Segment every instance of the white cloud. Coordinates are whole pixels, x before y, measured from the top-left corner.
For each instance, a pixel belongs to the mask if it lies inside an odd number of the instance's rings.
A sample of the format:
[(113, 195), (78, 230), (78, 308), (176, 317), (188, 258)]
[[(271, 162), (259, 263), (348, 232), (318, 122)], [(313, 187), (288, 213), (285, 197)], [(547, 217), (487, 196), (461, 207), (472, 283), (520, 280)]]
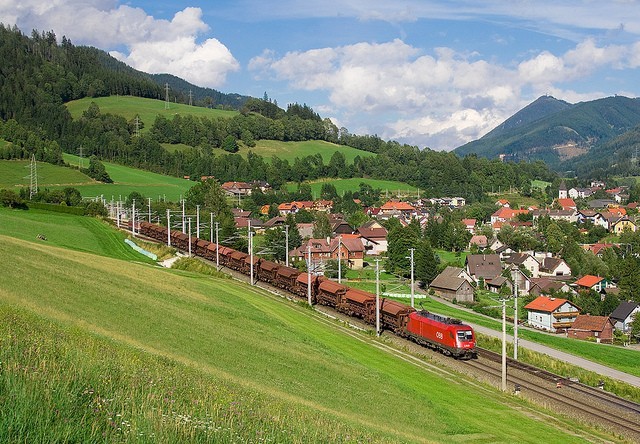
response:
[(264, 54), (250, 63), (250, 69), (288, 83), (294, 88), (310, 91), (328, 91), (330, 106), (346, 125), (362, 125), (368, 115), (370, 121), (382, 122), (376, 127), (367, 123), (368, 131), (421, 146), (427, 145), (437, 149), (450, 149), (481, 136), (540, 95), (548, 93), (571, 102), (602, 97), (601, 93), (581, 93), (559, 87), (568, 80), (581, 80), (602, 67), (621, 67), (636, 64), (640, 61), (640, 44), (599, 46), (592, 40), (586, 40), (563, 54), (555, 55), (548, 51), (542, 51), (525, 60), (504, 65), (479, 58), (478, 54), (461, 54), (449, 48), (436, 48), (431, 56), (397, 39), (386, 43), (361, 43), (334, 48), (324, 48), (301, 52), (290, 52), (279, 58), (273, 51)]
[(188, 7), (174, 14), (171, 20), (156, 19), (141, 9), (119, 4), (116, 0), (53, 0), (45, 2), (38, 0), (21, 0), (18, 5), (12, 1), (0, 0), (0, 16), (4, 23), (15, 23), (26, 33), (30, 33), (31, 29), (53, 30), (60, 39), (65, 34), (74, 44), (84, 44), (113, 49), (112, 55), (137, 69), (151, 73), (171, 73), (201, 86), (218, 87), (224, 84), (227, 74), (239, 70), (239, 64), (228, 49), (215, 37), (199, 42), (197, 36), (210, 29), (202, 19), (202, 9)]

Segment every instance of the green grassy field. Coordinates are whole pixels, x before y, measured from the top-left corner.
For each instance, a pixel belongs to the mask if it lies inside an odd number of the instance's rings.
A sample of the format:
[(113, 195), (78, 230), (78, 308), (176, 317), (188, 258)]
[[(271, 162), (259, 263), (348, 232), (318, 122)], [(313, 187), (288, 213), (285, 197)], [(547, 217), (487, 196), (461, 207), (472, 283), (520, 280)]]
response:
[(324, 163), (328, 164), (333, 154), (337, 151), (343, 153), (347, 164), (351, 164), (356, 156), (360, 156), (362, 158), (376, 156), (376, 154), (346, 146), (319, 140), (315, 140), (295, 142), (286, 142), (271, 140), (258, 140), (255, 147), (249, 148), (245, 147), (241, 147), (239, 153), (244, 156), (250, 151), (269, 159), (275, 156), (283, 160), (287, 160), (292, 164), (296, 157), (301, 158), (318, 154), (322, 155)]
[(0, 283), (0, 410), (0, 439), (4, 442), (44, 441), (105, 442), (488, 442), (584, 442), (581, 429), (564, 420), (555, 419), (514, 399), (454, 376), (443, 378), (439, 373), (397, 358), (378, 346), (374, 336), (347, 329), (307, 308), (227, 279), (217, 279), (189, 273), (166, 270), (7, 236), (0, 226), (0, 245), (7, 260)]
[[(133, 191), (137, 191), (146, 197), (154, 199), (161, 197), (169, 201), (178, 201), (181, 195), (185, 194), (196, 182), (164, 175), (107, 162), (103, 162), (108, 173), (114, 183), (108, 184), (94, 182), (89, 185), (78, 187), (82, 195), (90, 197), (104, 195), (106, 199), (110, 200), (112, 195), (116, 199), (127, 196)], [(80, 165), (80, 157), (69, 154), (63, 154), (64, 160), (71, 165)], [(87, 167), (87, 160), (84, 158), (84, 166)]]
[[(351, 178), (349, 179), (325, 179), (309, 182), (314, 197), (319, 198), (323, 183), (330, 183), (336, 187), (336, 190), (340, 196), (347, 190), (354, 191), (358, 191), (360, 183), (364, 182), (370, 185), (375, 189), (382, 189), (381, 199), (396, 197), (397, 195), (404, 196), (417, 194), (417, 188), (401, 182), (364, 178)], [(295, 191), (298, 187), (298, 183), (288, 183), (286, 188), (290, 191)]]
[(129, 96), (108, 96), (110, 97), (90, 98), (85, 98), (69, 102), (66, 105), (72, 117), (75, 119), (81, 116), (84, 111), (86, 111), (92, 102), (96, 103), (100, 109), (101, 113), (109, 113), (123, 116), (128, 120), (134, 119), (137, 113), (144, 125), (140, 132), (147, 132), (153, 124), (157, 115), (162, 115), (170, 119), (177, 114), (185, 115), (204, 116), (211, 118), (224, 117), (232, 117), (238, 114), (236, 111), (226, 111), (201, 107), (190, 106), (182, 104), (170, 103), (169, 109), (165, 109), (165, 101)]
[[(2, 221), (0, 228), (0, 234), (28, 241), (39, 242), (51, 246), (55, 246), (83, 252), (125, 260), (152, 263), (147, 258), (131, 249), (124, 241), (126, 237), (123, 232), (115, 230), (107, 223), (95, 218), (76, 216), (39, 210), (14, 210), (0, 207), (0, 217)], [(37, 234), (46, 235), (47, 241), (37, 241)]]
[[(97, 183), (79, 171), (38, 161), (37, 165), (38, 187), (68, 186), (79, 187)], [(25, 160), (0, 160), (0, 188), (17, 189), (20, 187), (29, 187), (30, 162)]]

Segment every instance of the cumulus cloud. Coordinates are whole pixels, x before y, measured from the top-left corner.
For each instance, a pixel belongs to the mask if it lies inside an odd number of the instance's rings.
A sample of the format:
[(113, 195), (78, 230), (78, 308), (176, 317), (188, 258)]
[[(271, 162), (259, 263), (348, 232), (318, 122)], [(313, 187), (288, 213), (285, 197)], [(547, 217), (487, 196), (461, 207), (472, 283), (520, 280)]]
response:
[(171, 20), (156, 19), (141, 9), (119, 4), (116, 0), (53, 0), (45, 2), (38, 0), (21, 0), (18, 5), (14, 2), (0, 1), (0, 16), (4, 23), (15, 23), (25, 32), (29, 33), (31, 29), (52, 30), (60, 37), (64, 35), (77, 44), (85, 44), (112, 49), (112, 55), (137, 69), (151, 73), (170, 73), (202, 86), (218, 87), (224, 84), (227, 74), (239, 70), (239, 64), (228, 49), (218, 40), (214, 38), (198, 41), (198, 36), (210, 29), (202, 19), (201, 8), (188, 7), (176, 13)]
[(548, 51), (542, 51), (524, 60), (504, 65), (481, 59), (477, 53), (462, 54), (449, 48), (436, 48), (431, 55), (398, 39), (386, 43), (361, 43), (339, 47), (290, 52), (280, 57), (270, 50), (251, 61), (250, 69), (261, 75), (288, 82), (293, 88), (310, 91), (327, 91), (330, 103), (325, 106), (335, 109), (341, 120), (357, 124), (363, 121), (362, 115), (372, 116), (372, 120), (380, 121), (389, 116), (383, 126), (369, 127), (368, 132), (422, 146), (428, 145), (438, 149), (451, 149), (481, 136), (538, 96), (549, 93), (568, 101), (590, 100), (603, 94), (597, 93), (584, 94), (558, 87), (566, 81), (584, 78), (603, 66), (618, 67), (637, 65), (640, 54), (640, 44), (599, 46), (592, 40), (585, 40), (563, 54), (555, 55)]

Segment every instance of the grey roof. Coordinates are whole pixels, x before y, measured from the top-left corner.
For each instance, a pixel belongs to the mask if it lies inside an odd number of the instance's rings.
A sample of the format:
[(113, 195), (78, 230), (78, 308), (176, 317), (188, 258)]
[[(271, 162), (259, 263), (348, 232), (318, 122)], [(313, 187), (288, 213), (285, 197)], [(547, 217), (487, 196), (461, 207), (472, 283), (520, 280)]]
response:
[(440, 276), (441, 275), (453, 277), (459, 277), (459, 274), (463, 272), (464, 270), (465, 269), (459, 267), (448, 266), (441, 272)]
[(497, 276), (491, 279), (487, 279), (486, 282), (487, 285), (496, 287), (500, 287), (505, 284), (508, 280), (503, 276)]
[(621, 302), (619, 306), (614, 310), (610, 316), (613, 319), (621, 321), (626, 319), (640, 304), (636, 302), (630, 301), (624, 301), (626, 302)]
[(558, 266), (564, 262), (563, 259), (554, 257), (544, 257), (541, 264), (543, 269), (548, 270), (553, 270), (558, 267)]
[(476, 276), (478, 278), (490, 279), (500, 275), (502, 270), (499, 254), (478, 254), (476, 255), (468, 255), (466, 259), (468, 267), (469, 273)]
[(608, 206), (609, 205), (615, 204), (615, 201), (608, 199), (596, 199), (589, 201), (588, 204), (590, 208), (604, 208)]
[(453, 276), (448, 276), (441, 273), (430, 283), (430, 288), (443, 289), (457, 291), (466, 281), (465, 279)]
[(513, 253), (504, 259), (505, 263), (512, 264), (522, 265), (529, 257), (533, 257), (530, 254), (526, 253)]

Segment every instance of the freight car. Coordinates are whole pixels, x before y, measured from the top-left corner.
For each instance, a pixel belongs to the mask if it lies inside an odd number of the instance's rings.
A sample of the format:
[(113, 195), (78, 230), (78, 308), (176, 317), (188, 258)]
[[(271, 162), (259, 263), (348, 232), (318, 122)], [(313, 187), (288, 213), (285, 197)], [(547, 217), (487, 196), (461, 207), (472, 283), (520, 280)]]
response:
[(275, 286), (276, 279), (278, 270), (280, 266), (276, 263), (265, 259), (261, 259), (259, 265), (257, 269), (257, 275), (259, 280), (270, 284)]
[[(250, 276), (252, 261), (254, 268), (254, 275), (257, 279), (286, 290), (301, 298), (307, 298), (311, 279), (311, 302), (334, 307), (345, 314), (362, 318), (366, 323), (374, 325), (376, 321), (376, 297), (372, 293), (348, 287), (320, 276), (310, 275), (288, 267), (220, 245), (192, 237), (191, 242), (195, 254), (215, 262), (217, 252), (219, 264)], [(381, 298), (379, 302), (380, 327), (412, 340), (421, 345), (429, 347), (456, 358), (476, 358), (475, 336), (472, 328), (458, 320), (445, 317), (424, 311), (417, 311), (411, 307), (391, 299)], [(167, 228), (157, 226), (143, 221), (140, 225), (140, 233), (164, 243), (167, 238)], [(171, 231), (171, 244), (179, 249), (188, 250), (189, 236), (179, 231)]]
[(472, 358), (477, 357), (477, 353), (475, 349), (475, 336), (473, 330), (470, 326), (464, 324), (459, 320), (445, 317), (424, 310), (420, 311), (415, 311), (409, 314), (407, 323), (402, 333), (402, 335), (411, 339), (418, 343), (438, 350), (447, 355), (453, 356), (457, 358)]
[(347, 290), (347, 287), (329, 279), (327, 279), (319, 283), (317, 293), (317, 301), (322, 305), (330, 306), (339, 309), (342, 304), (342, 299)]
[(274, 285), (278, 287), (293, 293), (296, 281), (296, 280), (300, 274), (300, 271), (294, 268), (289, 267), (285, 266), (279, 266), (274, 283)]

